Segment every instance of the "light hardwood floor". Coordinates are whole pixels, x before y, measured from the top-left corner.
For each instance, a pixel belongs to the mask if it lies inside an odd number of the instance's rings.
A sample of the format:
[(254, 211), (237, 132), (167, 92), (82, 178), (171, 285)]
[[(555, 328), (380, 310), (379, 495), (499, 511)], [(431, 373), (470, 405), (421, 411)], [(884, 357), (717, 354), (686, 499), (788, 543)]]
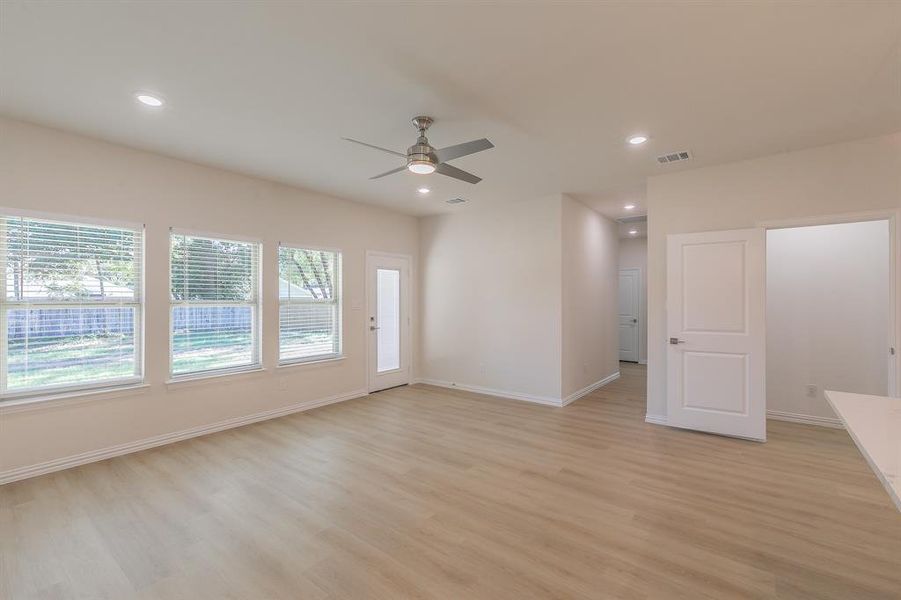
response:
[(422, 386), (390, 390), (360, 399), (0, 487), (0, 598), (192, 599), (217, 598), (626, 598), (643, 599), (808, 598), (846, 600), (901, 597), (901, 518), (844, 431), (777, 422), (769, 423), (769, 443), (760, 444), (645, 424), (644, 367), (623, 364), (623, 378), (563, 409)]

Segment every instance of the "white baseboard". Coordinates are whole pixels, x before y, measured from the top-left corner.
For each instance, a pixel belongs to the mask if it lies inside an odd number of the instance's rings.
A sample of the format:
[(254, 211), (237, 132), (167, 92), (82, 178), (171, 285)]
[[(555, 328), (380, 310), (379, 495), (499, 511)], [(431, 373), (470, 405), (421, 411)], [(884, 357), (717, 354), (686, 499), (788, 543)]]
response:
[(565, 406), (607, 384), (619, 378), (621, 373), (617, 371), (612, 374), (605, 377), (565, 397), (562, 401), (562, 405)]
[(828, 427), (840, 429), (845, 429), (839, 418), (814, 416), (773, 410), (767, 410), (766, 415), (768, 419)]
[(658, 425), (667, 425), (667, 415), (658, 415), (646, 414), (645, 422)]
[[(840, 420), (836, 418), (822, 417), (777, 411), (767, 410), (767, 418), (769, 419), (836, 428), (843, 429), (844, 427)], [(663, 425), (667, 424), (667, 415), (655, 415), (647, 414), (644, 420), (648, 423)]]
[(298, 403), (270, 410), (224, 420), (218, 422), (160, 435), (144, 439), (26, 466), (15, 468), (0, 472), (0, 485), (115, 457), (245, 425), (352, 399), (368, 395), (363, 389), (305, 402)]
[(553, 406), (562, 406), (561, 399), (548, 396), (533, 395), (510, 391), (439, 380), (423, 378), (415, 379), (415, 383), (419, 383), (452, 389), (456, 389), (504, 398), (524, 401)]
[(570, 395), (563, 399), (549, 396), (534, 395), (511, 391), (446, 381), (423, 378), (415, 379), (413, 383), (419, 383), (451, 389), (456, 389), (503, 398), (518, 400), (559, 407), (565, 406), (620, 377), (620, 372), (618, 371)]

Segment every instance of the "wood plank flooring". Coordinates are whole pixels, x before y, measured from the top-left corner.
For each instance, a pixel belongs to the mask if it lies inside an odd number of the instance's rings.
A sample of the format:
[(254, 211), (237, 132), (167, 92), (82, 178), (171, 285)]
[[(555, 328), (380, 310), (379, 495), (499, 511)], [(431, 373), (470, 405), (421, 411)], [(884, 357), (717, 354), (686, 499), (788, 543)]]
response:
[(423, 386), (390, 390), (360, 399), (0, 487), (0, 598), (186, 599), (505, 598), (694, 599), (763, 598), (858, 600), (901, 598), (901, 518), (844, 431), (770, 421), (768, 443), (760, 444), (645, 424), (644, 367), (623, 364), (623, 378), (562, 409)]

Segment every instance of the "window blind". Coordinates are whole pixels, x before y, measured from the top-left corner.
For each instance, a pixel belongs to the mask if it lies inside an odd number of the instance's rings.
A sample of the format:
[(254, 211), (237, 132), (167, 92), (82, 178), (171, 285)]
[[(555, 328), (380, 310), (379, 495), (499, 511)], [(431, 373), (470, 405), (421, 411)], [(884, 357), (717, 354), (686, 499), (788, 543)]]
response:
[(3, 272), (0, 282), (0, 393), (3, 397), (55, 390), (105, 386), (141, 380), (142, 264), (142, 229), (77, 223), (0, 214), (0, 266)]
[(258, 367), (260, 363), (259, 290), (259, 243), (197, 236), (173, 231), (170, 236), (170, 288), (171, 292), (170, 373), (175, 377), (217, 371), (237, 370)]
[(279, 359), (281, 364), (340, 356), (341, 351), (341, 291), (340, 252), (279, 245)]

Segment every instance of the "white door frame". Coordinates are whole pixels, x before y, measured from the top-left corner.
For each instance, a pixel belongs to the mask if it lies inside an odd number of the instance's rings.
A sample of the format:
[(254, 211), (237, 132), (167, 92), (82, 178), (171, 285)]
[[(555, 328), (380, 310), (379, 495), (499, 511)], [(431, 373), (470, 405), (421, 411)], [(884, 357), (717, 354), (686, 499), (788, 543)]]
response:
[(642, 293), (642, 269), (639, 267), (624, 267), (619, 269), (618, 273), (625, 271), (634, 271), (638, 274), (637, 297), (637, 336), (638, 336), (636, 352), (636, 363), (641, 363), (641, 351), (642, 329), (645, 327), (641, 317), (642, 315), (642, 304), (643, 300)]
[(890, 334), (889, 345), (895, 349), (895, 355), (890, 355), (886, 347), (886, 355), (889, 362), (888, 396), (898, 397), (901, 383), (901, 349), (898, 344), (901, 339), (901, 316), (899, 312), (898, 300), (901, 295), (901, 243), (898, 233), (898, 224), (901, 219), (901, 210), (886, 209), (879, 211), (868, 211), (809, 217), (801, 217), (757, 222), (757, 226), (766, 230), (873, 221), (889, 221), (889, 311), (889, 324)]
[(401, 343), (401, 364), (407, 364), (407, 377), (405, 382), (399, 385), (412, 383), (413, 377), (412, 350), (412, 330), (414, 310), (411, 289), (413, 285), (413, 255), (371, 250), (366, 250), (364, 264), (365, 314), (363, 326), (366, 343), (365, 347), (367, 380), (367, 393), (373, 392), (373, 369), (371, 368), (372, 354), (371, 348), (372, 344), (369, 317), (371, 302), (375, 290), (371, 289), (371, 280), (370, 273), (373, 266), (373, 260), (380, 257), (385, 258), (406, 260), (408, 271), (406, 278), (407, 286), (403, 286), (404, 277), (401, 278), (401, 290), (402, 318), (404, 314), (404, 305), (406, 309), (406, 323), (402, 323), (400, 345)]

